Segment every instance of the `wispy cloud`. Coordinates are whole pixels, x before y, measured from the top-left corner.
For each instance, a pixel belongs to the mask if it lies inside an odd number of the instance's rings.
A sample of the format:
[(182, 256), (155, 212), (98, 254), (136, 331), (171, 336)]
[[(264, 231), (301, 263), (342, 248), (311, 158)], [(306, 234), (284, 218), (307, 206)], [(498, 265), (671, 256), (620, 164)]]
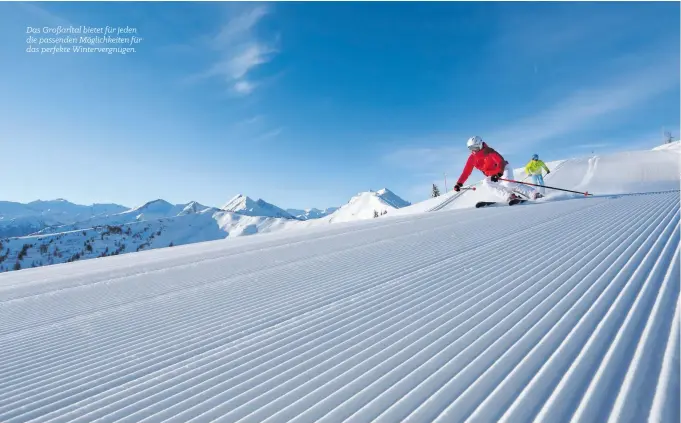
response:
[(217, 55), (215, 62), (208, 70), (202, 73), (199, 77), (218, 77), (224, 79), (234, 93), (241, 95), (247, 95), (253, 92), (259, 84), (249, 78), (249, 73), (255, 68), (271, 61), (278, 52), (277, 39), (269, 42), (261, 39), (255, 34), (255, 28), (260, 21), (271, 12), (270, 7), (260, 5), (251, 8), (232, 17), (222, 26), (217, 34), (209, 40), (209, 46)]
[[(583, 131), (596, 124), (602, 125), (608, 118), (611, 125), (615, 125), (620, 121), (613, 119), (618, 113), (630, 110), (679, 85), (678, 72), (678, 64), (664, 62), (624, 75), (603, 86), (579, 89), (542, 111), (479, 135), (488, 140), (498, 149), (508, 154), (517, 149), (526, 149), (539, 143), (553, 140)], [(442, 142), (432, 142), (433, 147), (405, 147), (389, 153), (383, 157), (385, 162), (409, 169), (446, 169), (451, 160), (460, 160), (466, 153), (462, 147), (466, 137), (448, 136), (446, 143), (454, 139), (460, 140), (456, 146), (446, 145)]]
[(490, 133), (486, 138), (497, 141), (497, 145), (524, 145), (528, 146), (579, 131), (599, 122), (604, 118), (632, 108), (654, 97), (679, 85), (678, 66), (667, 66), (659, 63), (652, 66), (624, 76), (603, 87), (584, 89), (579, 90), (542, 112), (510, 124)]
[(280, 135), (283, 131), (284, 130), (283, 126), (278, 128), (274, 129), (264, 133), (256, 137), (254, 140), (256, 142), (264, 141), (270, 139), (275, 138)]
[(251, 31), (263, 17), (270, 13), (270, 9), (266, 6), (260, 5), (241, 13), (232, 18), (223, 26), (218, 34), (214, 39), (217, 44), (228, 45), (232, 44), (236, 41), (240, 41), (251, 36)]
[(244, 94), (246, 95), (251, 93), (255, 88), (257, 85), (254, 83), (244, 80), (239, 80), (241, 81), (237, 81), (234, 85), (234, 89), (237, 93)]

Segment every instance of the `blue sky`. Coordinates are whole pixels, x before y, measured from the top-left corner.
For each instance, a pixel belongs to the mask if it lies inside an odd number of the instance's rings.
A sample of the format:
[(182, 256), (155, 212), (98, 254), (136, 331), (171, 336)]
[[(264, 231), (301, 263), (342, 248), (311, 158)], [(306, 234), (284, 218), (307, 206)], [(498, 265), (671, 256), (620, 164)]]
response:
[[(78, 203), (117, 202), (131, 207), (159, 197), (178, 204), (192, 200), (217, 207), (239, 192), (289, 208), (340, 206), (358, 192), (386, 187), (413, 203), (428, 198), (431, 183), (443, 184), (443, 172), (447, 172), (449, 189), (465, 163), (467, 137), (479, 134), (519, 168), (534, 152), (547, 160), (658, 145), (663, 125), (679, 136), (679, 3), (670, 3), (279, 3), (0, 3), (0, 56), (0, 139), (3, 155), (1, 199), (21, 202), (62, 197)], [(134, 54), (26, 54), (26, 27), (60, 26), (134, 26), (144, 39)]]

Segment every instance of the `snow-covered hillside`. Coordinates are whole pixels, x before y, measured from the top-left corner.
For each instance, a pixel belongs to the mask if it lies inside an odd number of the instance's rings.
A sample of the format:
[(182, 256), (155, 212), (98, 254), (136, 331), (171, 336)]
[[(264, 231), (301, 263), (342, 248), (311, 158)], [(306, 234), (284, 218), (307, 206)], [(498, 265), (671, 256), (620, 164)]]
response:
[(376, 191), (362, 192), (351, 198), (349, 202), (341, 207), (326, 218), (328, 222), (333, 223), (346, 222), (374, 218), (385, 214), (389, 214), (393, 211), (411, 204), (398, 196), (388, 189), (386, 188)]
[(74, 204), (62, 199), (47, 201), (36, 201), (25, 204), (5, 201), (0, 201), (0, 238), (26, 235), (37, 232), (49, 226), (71, 224), (83, 220), (91, 219), (96, 216), (103, 216), (122, 212), (128, 208), (114, 204), (95, 204), (88, 206)]
[[(181, 245), (274, 231), (283, 229), (300, 222), (296, 220), (258, 216), (250, 216), (207, 208), (194, 213), (188, 205), (188, 209), (182, 210), (177, 216), (144, 220), (129, 219), (123, 223), (111, 223), (117, 220), (108, 219), (110, 223), (65, 231), (46, 232), (30, 236), (11, 238), (0, 240), (0, 272), (114, 255), (165, 247)], [(163, 214), (167, 207), (159, 203), (145, 210), (148, 216), (153, 211)]]
[(0, 218), (0, 239), (7, 237), (23, 236), (37, 232), (47, 227), (51, 224), (60, 224), (62, 223), (49, 218), (46, 219), (40, 216), (32, 215), (28, 216), (24, 216), (11, 218)]
[[(547, 163), (552, 172), (544, 178), (546, 185), (598, 195), (604, 195), (672, 190), (681, 189), (681, 142), (674, 142), (650, 150), (632, 151), (555, 161)], [(394, 216), (443, 210), (469, 208), (479, 201), (498, 201), (499, 199), (483, 188), (476, 178), (481, 176), (476, 170), (471, 177), (470, 185), (476, 187), (476, 191), (450, 192), (442, 195), (394, 212)], [(538, 202), (544, 202), (576, 197), (580, 195), (546, 189), (546, 197)], [(522, 168), (514, 170), (516, 180), (527, 181), (527, 176)]]
[(150, 251), (2, 274), (0, 285), (0, 422), (9, 423), (33, 421), (228, 422), (338, 422), (343, 421), (402, 422), (679, 422), (680, 391), (679, 288), (680, 260), (679, 191), (659, 193), (581, 198), (512, 207), (444, 211), (362, 221)]
[(656, 147), (652, 149), (654, 150), (673, 150), (678, 152), (681, 151), (681, 141), (675, 141), (667, 143), (666, 143)]

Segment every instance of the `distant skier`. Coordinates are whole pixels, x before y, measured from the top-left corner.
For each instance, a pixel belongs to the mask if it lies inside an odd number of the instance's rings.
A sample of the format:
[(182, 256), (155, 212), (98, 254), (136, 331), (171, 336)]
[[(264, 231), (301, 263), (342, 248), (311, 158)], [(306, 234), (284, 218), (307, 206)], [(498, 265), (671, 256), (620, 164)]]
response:
[(490, 191), (510, 204), (512, 202), (514, 203), (522, 198), (514, 194), (513, 190), (517, 191), (532, 199), (542, 198), (541, 194), (528, 186), (505, 181), (499, 182), (500, 177), (506, 180), (514, 180), (513, 170), (509, 163), (496, 151), (490, 147), (478, 136), (473, 136), (467, 142), (467, 146), (471, 153), (467, 161), (463, 171), (454, 188), (455, 191), (459, 191), (472, 172), (473, 168), (480, 170), (486, 177), (482, 182)]
[(547, 175), (550, 173), (550, 170), (542, 160), (539, 160), (539, 156), (536, 154), (534, 154), (531, 159), (525, 167), (525, 170), (528, 176), (532, 176), (533, 183), (543, 186), (539, 190), (541, 194), (545, 194), (544, 182), (542, 172), (542, 168), (545, 170)]

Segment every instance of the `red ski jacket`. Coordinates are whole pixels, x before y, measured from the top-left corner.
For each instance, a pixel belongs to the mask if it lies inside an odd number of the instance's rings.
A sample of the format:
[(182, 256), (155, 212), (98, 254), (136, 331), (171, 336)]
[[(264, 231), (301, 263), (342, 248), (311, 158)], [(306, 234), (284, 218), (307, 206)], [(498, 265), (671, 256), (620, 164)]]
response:
[(483, 148), (476, 152), (471, 152), (463, 171), (458, 181), (458, 183), (463, 185), (472, 172), (473, 168), (480, 170), (486, 176), (490, 176), (501, 173), (503, 172), (507, 163), (500, 154), (483, 142)]

